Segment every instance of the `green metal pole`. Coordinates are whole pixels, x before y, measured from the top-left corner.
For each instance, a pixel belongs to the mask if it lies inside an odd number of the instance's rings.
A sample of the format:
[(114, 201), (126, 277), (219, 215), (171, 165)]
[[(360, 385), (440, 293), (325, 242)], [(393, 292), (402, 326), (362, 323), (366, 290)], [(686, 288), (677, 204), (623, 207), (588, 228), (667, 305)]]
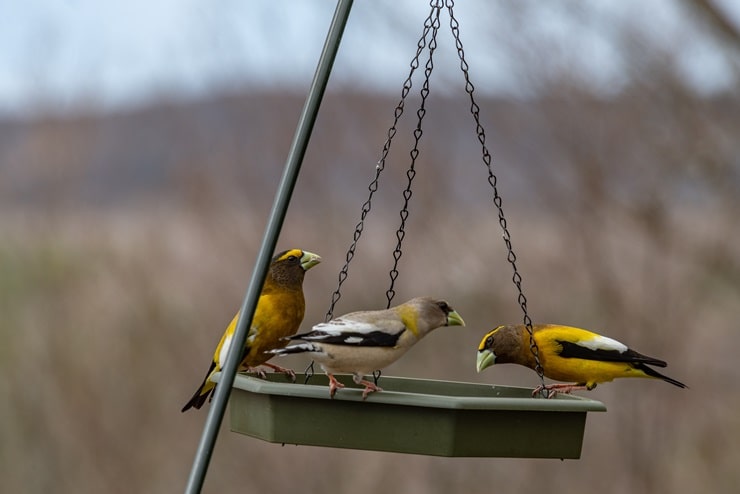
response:
[(353, 2), (353, 0), (338, 0), (337, 5), (308, 95), (297, 128), (288, 156), (255, 265), (241, 309), (231, 347), (222, 370), (220, 382), (216, 388), (190, 474), (186, 488), (186, 494), (195, 494), (201, 491), (220, 427), (239, 363), (238, 359), (246, 340), (262, 286), (276, 245), (316, 118)]

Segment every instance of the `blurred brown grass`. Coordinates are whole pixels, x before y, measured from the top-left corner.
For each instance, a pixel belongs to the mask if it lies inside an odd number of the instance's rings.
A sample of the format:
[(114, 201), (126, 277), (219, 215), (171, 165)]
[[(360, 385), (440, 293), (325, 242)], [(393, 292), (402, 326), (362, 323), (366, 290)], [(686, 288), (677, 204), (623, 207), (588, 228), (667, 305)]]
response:
[[(202, 376), (220, 332), (240, 302), (257, 247), (261, 219), (233, 211), (216, 211), (201, 215), (148, 206), (136, 211), (3, 215), (3, 229), (7, 234), (0, 258), (3, 351), (2, 474), (8, 492), (175, 492), (183, 488), (206, 413), (179, 414), (179, 408)], [(560, 322), (602, 330), (647, 353), (668, 359), (668, 374), (689, 383), (689, 390), (678, 390), (663, 383), (626, 381), (600, 387), (589, 395), (606, 403), (610, 411), (589, 416), (581, 461), (482, 459), (447, 459), (266, 444), (222, 430), (204, 492), (266, 491), (372, 492), (382, 489), (422, 492), (483, 491), (499, 485), (507, 491), (534, 492), (566, 487), (573, 492), (589, 492), (597, 481), (608, 492), (698, 491), (730, 492), (738, 483), (738, 372), (735, 362), (738, 280), (731, 275), (738, 258), (726, 266), (711, 258), (718, 245), (737, 245), (737, 233), (711, 215), (679, 214), (657, 243), (649, 231), (613, 212), (586, 227), (561, 216), (510, 210), (510, 220), (534, 320)], [(426, 292), (446, 296), (465, 317), (469, 327), (439, 330), (387, 374), (534, 386), (537, 376), (524, 369), (501, 367), (476, 376), (473, 368), (474, 350), (483, 331), (498, 323), (521, 320), (497, 224), (488, 204), (460, 216), (436, 217), (424, 228), (411, 228), (398, 287), (398, 301)], [(350, 220), (323, 225), (315, 220), (325, 206), (290, 215), (280, 246), (300, 246), (323, 254), (324, 262), (306, 278), (308, 311), (304, 327), (323, 319), (353, 224)], [(387, 277), (377, 266), (390, 265), (390, 238), (368, 233), (353, 265), (338, 311), (383, 306)], [(301, 369), (306, 362), (297, 358), (290, 363)], [(597, 249), (597, 257), (582, 252)]]

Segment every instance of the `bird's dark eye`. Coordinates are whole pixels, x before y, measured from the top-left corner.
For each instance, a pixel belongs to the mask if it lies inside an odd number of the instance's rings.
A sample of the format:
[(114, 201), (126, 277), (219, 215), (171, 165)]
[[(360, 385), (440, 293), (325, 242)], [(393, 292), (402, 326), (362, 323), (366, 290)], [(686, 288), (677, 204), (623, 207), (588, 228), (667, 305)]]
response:
[(451, 312), (451, 309), (447, 303), (442, 301), (438, 303), (439, 308), (446, 314), (450, 314), (448, 313)]
[(292, 263), (293, 263), (297, 261), (297, 257), (293, 255), (292, 255), (287, 258), (287, 260)]
[(486, 340), (485, 345), (485, 347), (489, 348), (493, 346), (493, 342), (494, 340), (493, 336), (489, 336)]

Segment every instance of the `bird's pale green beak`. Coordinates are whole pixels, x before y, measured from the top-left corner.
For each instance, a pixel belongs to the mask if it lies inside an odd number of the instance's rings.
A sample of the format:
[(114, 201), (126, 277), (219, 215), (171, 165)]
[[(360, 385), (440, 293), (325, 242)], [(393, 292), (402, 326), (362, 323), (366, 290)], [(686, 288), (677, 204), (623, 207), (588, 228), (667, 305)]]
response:
[(447, 326), (465, 326), (465, 322), (457, 311), (453, 310), (447, 315)]
[(478, 351), (476, 364), (477, 372), (481, 372), (481, 371), (495, 363), (495, 354), (491, 351), (486, 349), (484, 350), (480, 350)]
[(313, 267), (321, 262), (321, 257), (318, 255), (307, 251), (303, 251), (303, 255), (300, 260), (301, 262), (301, 267), (306, 271)]

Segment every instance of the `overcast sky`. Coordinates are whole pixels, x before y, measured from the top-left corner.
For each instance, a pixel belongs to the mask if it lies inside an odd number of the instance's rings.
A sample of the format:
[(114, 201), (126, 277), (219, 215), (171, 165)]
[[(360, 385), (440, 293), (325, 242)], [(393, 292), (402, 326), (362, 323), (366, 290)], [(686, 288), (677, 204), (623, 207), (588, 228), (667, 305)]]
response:
[[(66, 109), (81, 103), (109, 108), (138, 104), (160, 97), (201, 97), (224, 90), (283, 85), (305, 91), (311, 77), (336, 4), (334, 0), (174, 0), (101, 2), (97, 0), (0, 0), (0, 115), (42, 108)], [(680, 50), (680, 64), (688, 79), (701, 91), (725, 90), (735, 84), (725, 61), (711, 41), (701, 37), (675, 0), (601, 0), (592, 2), (517, 0), (458, 0), (456, 8), (463, 40), (478, 88), (487, 93), (516, 95), (524, 86), (521, 81), (521, 53), (510, 50), (511, 41), (537, 37), (553, 50), (539, 59), (565, 62), (598, 86), (617, 88), (623, 79), (625, 61), (615, 46), (616, 28), (628, 25), (666, 49)], [(406, 75), (429, 4), (427, 0), (356, 0), (332, 77), (332, 84), (379, 90), (398, 90)], [(449, 29), (441, 31), (439, 70), (448, 75), (456, 70)], [(724, 0), (721, 2), (740, 24), (740, 1)], [(448, 87), (453, 79), (445, 76), (439, 86)], [(512, 18), (512, 4), (519, 15)]]

